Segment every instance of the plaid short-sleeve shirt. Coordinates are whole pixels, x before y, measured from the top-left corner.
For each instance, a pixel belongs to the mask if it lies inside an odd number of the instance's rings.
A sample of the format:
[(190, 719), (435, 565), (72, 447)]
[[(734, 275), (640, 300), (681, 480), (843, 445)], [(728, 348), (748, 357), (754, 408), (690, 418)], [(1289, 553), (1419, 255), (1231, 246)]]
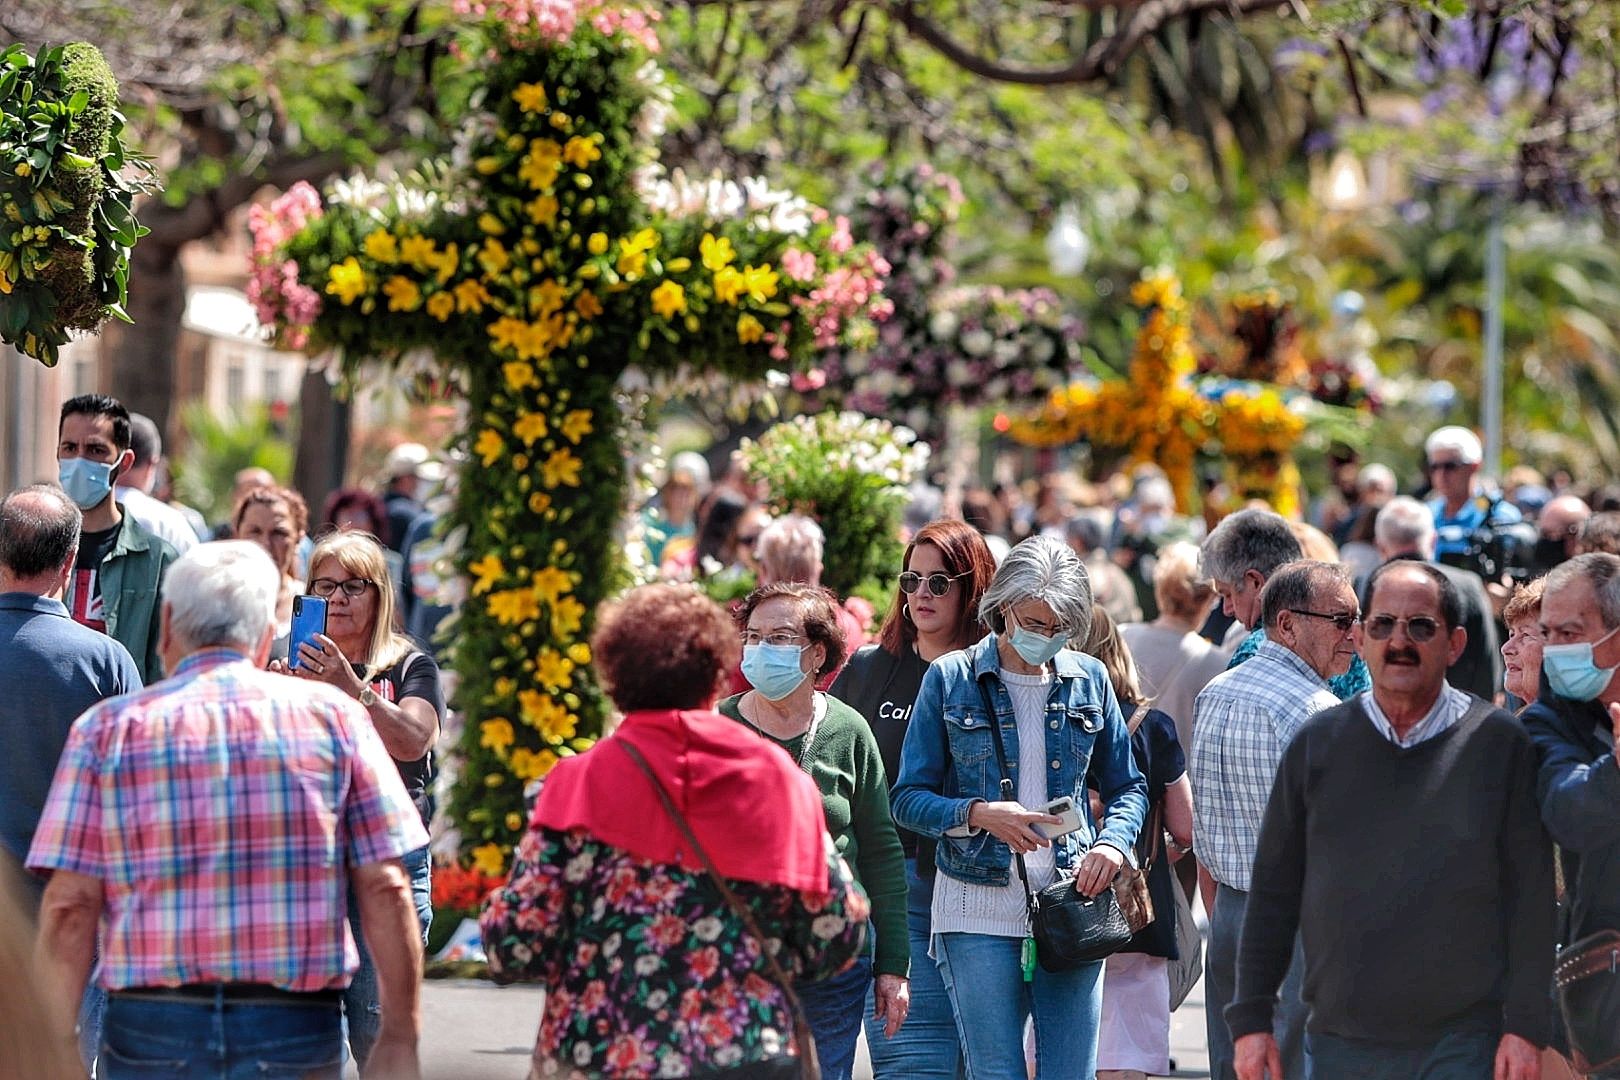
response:
[(259, 983), (300, 991), (341, 988), (358, 966), (358, 954), (345, 917), (349, 868), (403, 856), (429, 840), (391, 759), (361, 706), (334, 689), (259, 670), (238, 652), (214, 649), (191, 655), (169, 679), (143, 691), (104, 702), (74, 723), (26, 862), (35, 871), (65, 870), (100, 879), (105, 889), (100, 984), (108, 990), (218, 982)]

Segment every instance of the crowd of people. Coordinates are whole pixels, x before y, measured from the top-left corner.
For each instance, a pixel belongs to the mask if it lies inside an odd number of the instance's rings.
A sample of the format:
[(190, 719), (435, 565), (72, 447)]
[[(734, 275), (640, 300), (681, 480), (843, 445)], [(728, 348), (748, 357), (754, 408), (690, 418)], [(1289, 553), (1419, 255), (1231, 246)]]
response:
[[(666, 582), (635, 588), (597, 613), (591, 661), (617, 712), (608, 736), (556, 765), (541, 787), (508, 878), (487, 900), (481, 925), (492, 977), (546, 985), (532, 1076), (665, 1076), (851, 1076), (863, 1033), (876, 1078), (1131, 1080), (1170, 1073), (1170, 1020), (1202, 958), (1211, 1075), (1227, 1080), (1620, 1077), (1620, 989), (1583, 997), (1596, 1020), (1554, 1002), (1554, 957), (1572, 958), (1589, 988), (1605, 977), (1587, 945), (1620, 928), (1620, 494), (1522, 474), (1489, 488), (1473, 433), (1444, 427), (1425, 441), (1425, 500), (1400, 494), (1392, 468), (1342, 467), (1306, 525), (1256, 505), (1208, 522), (1179, 516), (1164, 477), (1144, 469), (1119, 490), (1049, 475), (1024, 499), (1016, 487), (964, 492), (958, 517), (920, 491), (882, 617), (821, 587), (824, 534), (808, 516), (771, 517), (756, 486), (734, 470), (715, 483), (702, 456), (677, 454), (638, 528)], [(351, 1056), (367, 1077), (415, 1077), (436, 751), (447, 710), (431, 631), (445, 612), (420, 588), (436, 515), (423, 502), (443, 468), (414, 443), (390, 454), (381, 491), (336, 491), (314, 525), (304, 498), (265, 475), (241, 475), (228, 520), (213, 530), (151, 493), (163, 471), (156, 427), (94, 395), (63, 406), (57, 483), (24, 487), (0, 500), (0, 777), (6, 925), (36, 923), (37, 1003), (16, 1010), (41, 1041), (36, 1075), (338, 1076)], [(1039, 907), (1063, 889), (1098, 907), (1139, 876), (1152, 910), (1107, 956), (1059, 963), (1031, 927)], [(293, 611), (305, 595), (326, 601), (325, 633), (293, 643)], [(729, 607), (707, 599), (691, 580), (735, 582)]]

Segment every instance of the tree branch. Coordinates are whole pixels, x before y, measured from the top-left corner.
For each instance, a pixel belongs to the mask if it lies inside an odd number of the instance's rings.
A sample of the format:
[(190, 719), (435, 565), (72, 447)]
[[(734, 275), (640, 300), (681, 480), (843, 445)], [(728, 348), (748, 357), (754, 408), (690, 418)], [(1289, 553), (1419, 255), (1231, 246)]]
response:
[(301, 179), (317, 184), (341, 170), (348, 164), (348, 159), (339, 152), (330, 151), (312, 155), (294, 154), (269, 158), (254, 175), (233, 175), (218, 187), (194, 197), (177, 207), (151, 200), (137, 211), (141, 223), (153, 231), (146, 242), (161, 247), (174, 247), (210, 236), (226, 224), (231, 213), (266, 185), (284, 189)]
[(1112, 77), (1143, 40), (1174, 21), (1209, 10), (1239, 17), (1257, 11), (1288, 7), (1288, 0), (1147, 0), (1130, 9), (1114, 34), (1101, 38), (1068, 64), (1052, 67), (1033, 67), (1007, 63), (985, 57), (964, 46), (934, 22), (917, 11), (914, 0), (899, 0), (890, 11), (893, 18), (917, 39), (968, 72), (990, 80), (1029, 85), (1055, 85), (1094, 82)]

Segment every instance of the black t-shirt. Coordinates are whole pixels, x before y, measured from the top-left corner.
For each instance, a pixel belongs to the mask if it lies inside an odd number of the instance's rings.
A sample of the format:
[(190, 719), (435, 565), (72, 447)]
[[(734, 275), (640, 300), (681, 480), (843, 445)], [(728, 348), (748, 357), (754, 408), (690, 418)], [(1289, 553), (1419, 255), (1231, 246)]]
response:
[(102, 633), (106, 633), (106, 620), (101, 588), (100, 575), (102, 562), (115, 547), (122, 524), (101, 531), (82, 532), (72, 580), (69, 585), (66, 601), (73, 619), (83, 625)]
[[(1147, 782), (1149, 808), (1162, 806), (1166, 788), (1186, 773), (1184, 753), (1178, 739), (1173, 719), (1160, 710), (1150, 709), (1132, 737), (1133, 759)], [(1170, 890), (1177, 887), (1166, 848), (1161, 845), (1155, 853), (1149, 851), (1147, 836), (1138, 844), (1138, 856), (1153, 856), (1148, 875), (1149, 891), (1155, 911), (1155, 920), (1135, 935), (1122, 951), (1142, 953), (1157, 957), (1176, 958), (1174, 898)], [(1127, 723), (1134, 714), (1138, 704), (1120, 701), (1121, 712)]]
[[(431, 656), (418, 651), (411, 651), (391, 667), (376, 674), (368, 685), (379, 698), (396, 703), (408, 697), (418, 698), (430, 703), (442, 724), (445, 709), (438, 666)], [(425, 826), (430, 820), (433, 808), (427, 790), (435, 771), (432, 751), (413, 761), (394, 760), (399, 772)], [(357, 675), (363, 677), (363, 668), (351, 662)]]
[[(888, 783), (892, 791), (898, 775), (902, 747), (910, 716), (923, 678), (929, 666), (913, 649), (907, 649), (897, 658), (875, 643), (859, 649), (842, 670), (827, 692), (849, 705), (865, 718), (875, 737)], [(907, 830), (898, 829), (906, 858), (917, 858), (919, 836)]]

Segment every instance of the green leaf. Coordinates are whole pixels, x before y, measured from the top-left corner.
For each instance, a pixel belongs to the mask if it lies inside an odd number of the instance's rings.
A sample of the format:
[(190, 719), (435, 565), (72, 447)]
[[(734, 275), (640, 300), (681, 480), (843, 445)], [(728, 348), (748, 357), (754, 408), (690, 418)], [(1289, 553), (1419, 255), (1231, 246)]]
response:
[(66, 108), (68, 112), (76, 115), (83, 112), (90, 100), (88, 91), (80, 89), (71, 96), (66, 103)]

